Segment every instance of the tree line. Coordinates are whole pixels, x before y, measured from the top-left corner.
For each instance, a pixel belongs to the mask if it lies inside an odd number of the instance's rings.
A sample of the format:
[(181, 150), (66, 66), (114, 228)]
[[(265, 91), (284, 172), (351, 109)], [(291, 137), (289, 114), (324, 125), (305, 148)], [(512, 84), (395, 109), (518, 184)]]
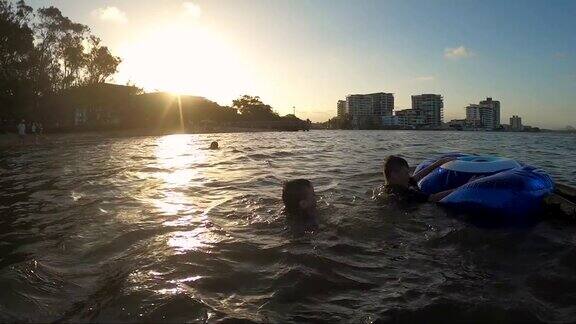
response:
[(127, 124), (132, 127), (144, 127), (151, 128), (158, 127), (166, 129), (175, 128), (182, 123), (186, 125), (242, 125), (247, 128), (253, 128), (263, 123), (274, 124), (280, 122), (281, 125), (299, 125), (303, 129), (308, 129), (312, 123), (308, 120), (304, 121), (291, 114), (282, 116), (275, 112), (270, 105), (266, 104), (257, 96), (244, 95), (233, 101), (232, 106), (223, 106), (202, 97), (186, 96), (177, 97), (166, 93), (148, 93), (136, 96), (129, 110), (125, 111)]
[(58, 8), (51, 6), (35, 10), (22, 0), (15, 3), (4, 0), (0, 1), (0, 119), (33, 118), (40, 108), (43, 100), (54, 94), (73, 87), (92, 84), (103, 83), (116, 72), (121, 59), (111, 54), (107, 46), (102, 45), (101, 40), (92, 34), (88, 26), (75, 22), (64, 16)]

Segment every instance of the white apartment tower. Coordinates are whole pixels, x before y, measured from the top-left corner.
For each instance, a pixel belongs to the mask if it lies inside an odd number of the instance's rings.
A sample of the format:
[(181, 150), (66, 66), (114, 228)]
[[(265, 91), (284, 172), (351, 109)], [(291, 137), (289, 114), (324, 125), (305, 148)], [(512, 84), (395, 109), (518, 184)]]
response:
[(492, 100), (489, 96), (486, 100), (482, 101), (478, 104), (471, 104), (466, 107), (466, 121), (470, 124), (474, 126), (474, 128), (482, 128), (491, 130), (496, 129), (500, 127), (500, 102)]
[(424, 125), (430, 125), (428, 126), (438, 127), (442, 125), (443, 119), (443, 99), (441, 95), (437, 94), (423, 94), (419, 95), (414, 95), (411, 97), (412, 101), (412, 109), (416, 111), (419, 115), (423, 116), (424, 120)]
[(523, 130), (523, 127), (521, 117), (515, 115), (510, 118), (510, 127), (512, 130), (519, 131)]
[(487, 96), (486, 100), (482, 101), (479, 102), (479, 105), (488, 108), (492, 110), (492, 124), (490, 125), (486, 125), (493, 129), (497, 129), (499, 128), (501, 124), (500, 119), (500, 102), (498, 101), (492, 100), (492, 98)]
[(382, 123), (383, 117), (387, 117), (392, 116), (394, 105), (394, 98), (392, 93), (388, 93), (380, 92), (381, 93), (363, 94), (358, 94), (348, 95), (346, 98), (346, 105), (348, 113), (352, 116), (352, 126), (355, 128), (362, 128), (372, 123), (380, 126)]

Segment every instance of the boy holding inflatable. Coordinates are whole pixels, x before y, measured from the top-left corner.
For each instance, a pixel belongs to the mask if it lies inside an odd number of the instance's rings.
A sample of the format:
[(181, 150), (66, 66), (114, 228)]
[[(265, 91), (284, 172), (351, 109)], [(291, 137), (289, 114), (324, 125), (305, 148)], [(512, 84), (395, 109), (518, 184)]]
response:
[(391, 155), (387, 157), (384, 163), (384, 175), (386, 180), (385, 191), (386, 195), (399, 201), (414, 202), (437, 202), (454, 191), (455, 189), (445, 191), (430, 195), (423, 192), (418, 188), (417, 183), (423, 178), (442, 165), (455, 159), (455, 157), (450, 157), (439, 160), (415, 174), (411, 176), (409, 166), (406, 160), (398, 156)]

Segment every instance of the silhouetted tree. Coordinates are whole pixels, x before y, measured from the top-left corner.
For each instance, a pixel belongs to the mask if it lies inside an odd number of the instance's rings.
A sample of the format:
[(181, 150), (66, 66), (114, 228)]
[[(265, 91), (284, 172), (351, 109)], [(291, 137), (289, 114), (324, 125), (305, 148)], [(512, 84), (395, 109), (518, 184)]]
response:
[[(82, 42), (89, 31), (88, 26), (73, 22), (67, 17), (63, 16), (61, 12), (58, 8), (51, 6), (52, 7), (38, 9), (36, 17), (37, 23), (34, 25), (37, 42), (38, 56), (36, 63), (37, 73), (40, 81), (48, 81), (48, 84), (41, 84), (40, 89), (41, 95), (69, 88), (70, 86), (79, 84), (79, 79), (73, 77), (79, 75), (79, 70), (83, 65), (83, 49)], [(44, 72), (45, 76), (41, 76)]]
[(91, 35), (88, 26), (74, 22), (63, 15), (57, 7), (40, 8), (36, 12), (22, 0), (15, 3), (5, 0), (0, 0), (0, 104), (3, 108), (0, 112), (0, 117), (24, 117), (41, 108), (42, 102), (51, 95), (76, 86), (102, 83), (115, 73), (121, 60), (111, 54), (107, 47), (101, 45), (100, 39)]
[(28, 23), (32, 8), (28, 6), (22, 1), (17, 2), (16, 6), (6, 1), (0, 1), (0, 105), (3, 111), (0, 111), (0, 115), (7, 117), (13, 117), (16, 112), (17, 108), (30, 105), (30, 100), (32, 97), (29, 92), (31, 87), (30, 80), (30, 70), (29, 68), (34, 51), (34, 34)]
[(90, 84), (105, 82), (109, 77), (117, 72), (117, 67), (122, 62), (120, 58), (112, 55), (107, 46), (101, 46), (101, 40), (95, 36), (90, 36), (90, 51), (86, 57), (86, 81)]
[(330, 119), (326, 122), (327, 126), (327, 128), (334, 129), (351, 129), (352, 127), (352, 120), (350, 116), (351, 115), (346, 114), (345, 116), (339, 117), (334, 117)]
[(271, 120), (278, 119), (279, 115), (272, 110), (271, 106), (264, 104), (260, 99), (260, 97), (256, 96), (243, 95), (243, 96), (233, 101), (233, 108), (237, 109), (244, 119), (251, 120)]
[(76, 35), (66, 34), (61, 41), (59, 51), (59, 55), (62, 59), (62, 88), (68, 88), (81, 82), (81, 69), (85, 66), (86, 56), (84, 53), (83, 38)]

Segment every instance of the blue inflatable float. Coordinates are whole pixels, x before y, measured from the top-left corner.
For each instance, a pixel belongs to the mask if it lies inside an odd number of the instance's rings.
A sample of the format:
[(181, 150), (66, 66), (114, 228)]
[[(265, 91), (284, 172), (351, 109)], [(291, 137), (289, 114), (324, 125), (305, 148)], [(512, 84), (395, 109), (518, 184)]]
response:
[(523, 165), (514, 160), (501, 157), (465, 154), (459, 153), (451, 153), (423, 161), (416, 169), (415, 173), (442, 158), (449, 157), (456, 157), (456, 159), (441, 166), (418, 182), (419, 189), (428, 194), (432, 194), (451, 189), (459, 188), (439, 202), (444, 205), (468, 213), (480, 213), (485, 217), (512, 220), (527, 218), (536, 214), (541, 210), (542, 201), (545, 196), (553, 192), (554, 184), (550, 176), (544, 171), (531, 166)]

